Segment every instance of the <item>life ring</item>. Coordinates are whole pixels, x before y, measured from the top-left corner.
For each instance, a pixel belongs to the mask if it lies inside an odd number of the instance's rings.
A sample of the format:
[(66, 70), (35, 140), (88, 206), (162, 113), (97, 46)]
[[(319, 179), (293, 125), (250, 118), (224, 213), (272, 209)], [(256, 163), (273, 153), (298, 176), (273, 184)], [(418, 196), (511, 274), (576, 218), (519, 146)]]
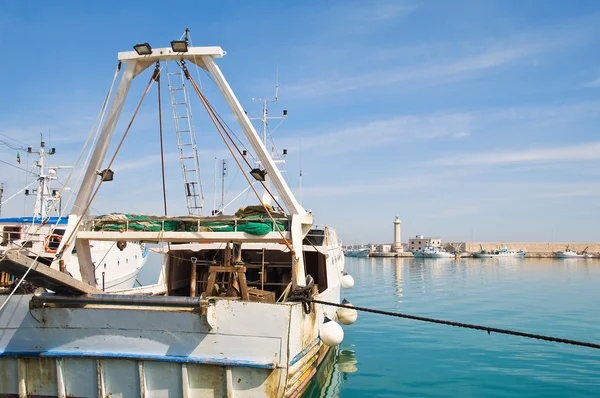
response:
[[(45, 239), (45, 241), (44, 248), (47, 253), (51, 253), (53, 254), (57, 253), (57, 250), (62, 240), (62, 236), (61, 235), (53, 234), (49, 234)], [(57, 244), (56, 248), (52, 248), (48, 246), (52, 240), (52, 243)]]

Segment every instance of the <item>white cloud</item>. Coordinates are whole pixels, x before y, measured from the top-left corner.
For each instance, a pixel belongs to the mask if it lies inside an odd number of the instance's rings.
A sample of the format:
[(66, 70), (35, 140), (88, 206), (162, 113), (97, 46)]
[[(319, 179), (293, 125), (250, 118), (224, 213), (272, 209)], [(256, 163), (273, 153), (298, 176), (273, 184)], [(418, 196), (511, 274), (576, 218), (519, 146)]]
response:
[(286, 94), (291, 97), (302, 98), (307, 98), (347, 93), (351, 91), (395, 85), (406, 82), (411, 84), (445, 82), (471, 78), (485, 71), (505, 66), (541, 51), (545, 48), (546, 44), (526, 43), (503, 48), (493, 47), (485, 50), (475, 55), (465, 56), (461, 58), (400, 68), (395, 68), (351, 74), (338, 74), (326, 76), (315, 79), (308, 79), (286, 87)]
[(564, 162), (594, 160), (600, 159), (600, 142), (589, 142), (580, 144), (567, 146), (560, 146), (549, 148), (518, 150), (513, 148), (493, 151), (486, 151), (482, 150), (475, 153), (464, 153), (456, 156), (439, 159), (434, 161), (434, 164), (446, 166), (485, 165), (495, 165), (525, 163), (534, 162)]
[[(455, 113), (451, 114), (402, 115), (380, 120), (374, 120), (347, 126), (329, 131), (323, 128), (316, 130), (316, 134), (303, 140), (303, 148), (329, 154), (356, 151), (362, 151), (368, 148), (384, 147), (393, 144), (440, 139), (460, 139), (469, 135), (471, 116), (467, 113)], [(294, 148), (298, 141), (285, 143), (288, 148)]]
[(586, 87), (600, 87), (600, 78), (597, 79), (589, 82), (584, 85)]

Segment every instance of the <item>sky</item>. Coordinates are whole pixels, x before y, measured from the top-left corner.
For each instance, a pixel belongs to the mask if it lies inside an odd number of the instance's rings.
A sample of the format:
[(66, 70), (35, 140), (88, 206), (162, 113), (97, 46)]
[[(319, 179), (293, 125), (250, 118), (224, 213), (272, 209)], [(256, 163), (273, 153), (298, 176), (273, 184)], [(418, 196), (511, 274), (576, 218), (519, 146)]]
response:
[[(392, 241), (394, 217), (401, 217), (403, 241), (415, 235), (437, 236), (446, 241), (600, 241), (600, 6), (597, 1), (558, 2), (521, 0), (455, 1), (239, 1), (227, 0), (217, 2), (197, 1), (175, 6), (151, 1), (105, 2), (64, 1), (59, 3), (4, 2), (0, 4), (0, 45), (4, 54), (0, 77), (0, 181), (5, 185), (4, 200), (32, 182), (35, 157), (24, 153), (25, 146), (39, 147), (40, 136), (58, 152), (50, 158), (53, 165), (74, 165), (95, 122), (112, 81), (119, 51), (131, 51), (134, 44), (148, 42), (155, 48), (166, 47), (189, 27), (193, 46), (220, 45), (228, 54), (217, 61), (246, 112), (259, 117), (262, 106), (252, 98), (273, 99), (277, 80), (279, 102), (269, 104), (269, 116), (288, 111), (287, 119), (269, 121), (270, 136), (278, 152), (288, 149), (284, 176), (302, 204), (314, 214), (316, 223), (334, 227), (345, 244)], [(113, 165), (115, 180), (104, 185), (91, 207), (96, 214), (115, 212), (161, 214), (163, 210), (158, 119), (157, 86), (152, 86)], [(196, 97), (192, 104), (199, 153), (206, 214), (221, 203), (221, 191), (227, 205), (248, 186)], [(162, 101), (168, 208), (170, 216), (187, 213), (168, 90), (163, 78)], [(191, 68), (207, 97), (247, 148), (247, 140), (205, 71)], [(151, 74), (149, 69), (135, 80), (115, 133), (115, 142), (122, 137)], [(31, 215), (33, 200), (19, 194), (2, 206), (2, 216)], [(76, 192), (79, 167), (59, 170), (59, 180)], [(230, 213), (259, 200), (246, 190), (225, 209)], [(229, 163), (223, 191), (219, 175), (215, 191), (215, 164), (223, 159)], [(113, 142), (105, 166), (117, 146)]]

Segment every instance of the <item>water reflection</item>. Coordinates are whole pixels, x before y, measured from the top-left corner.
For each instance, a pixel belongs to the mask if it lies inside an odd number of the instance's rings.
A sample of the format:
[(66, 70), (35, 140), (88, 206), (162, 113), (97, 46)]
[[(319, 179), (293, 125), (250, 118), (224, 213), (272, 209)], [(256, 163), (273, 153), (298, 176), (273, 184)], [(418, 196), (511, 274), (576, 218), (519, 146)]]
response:
[[(397, 261), (395, 265), (394, 272), (395, 270), (394, 275), (396, 291), (396, 296), (401, 299), (403, 295), (402, 291), (403, 289), (402, 285), (403, 285), (402, 275), (403, 269), (403, 264), (401, 260)], [(399, 303), (402, 300), (398, 300)]]
[(342, 348), (336, 347), (329, 350), (328, 354), (318, 368), (307, 389), (302, 396), (305, 398), (319, 397), (320, 398), (336, 398), (340, 396), (341, 386), (347, 381), (348, 375), (357, 371), (357, 360), (355, 350), (348, 348)]

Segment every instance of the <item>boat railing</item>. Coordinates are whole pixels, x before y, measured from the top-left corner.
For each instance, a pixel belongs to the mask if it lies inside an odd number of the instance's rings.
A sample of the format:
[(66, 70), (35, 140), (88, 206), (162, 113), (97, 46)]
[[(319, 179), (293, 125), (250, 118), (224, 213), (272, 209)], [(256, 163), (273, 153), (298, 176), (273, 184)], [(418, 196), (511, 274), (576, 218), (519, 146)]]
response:
[(116, 231), (123, 232), (142, 231), (165, 232), (248, 232), (248, 228), (260, 228), (264, 233), (271, 232), (277, 232), (278, 230), (287, 231), (288, 227), (286, 218), (274, 218), (275, 222), (269, 219), (261, 218), (216, 218), (206, 217), (202, 218), (190, 217), (161, 217), (139, 216), (131, 219), (123, 215), (123, 217), (111, 219), (99, 217), (84, 221), (83, 228), (84, 231)]

